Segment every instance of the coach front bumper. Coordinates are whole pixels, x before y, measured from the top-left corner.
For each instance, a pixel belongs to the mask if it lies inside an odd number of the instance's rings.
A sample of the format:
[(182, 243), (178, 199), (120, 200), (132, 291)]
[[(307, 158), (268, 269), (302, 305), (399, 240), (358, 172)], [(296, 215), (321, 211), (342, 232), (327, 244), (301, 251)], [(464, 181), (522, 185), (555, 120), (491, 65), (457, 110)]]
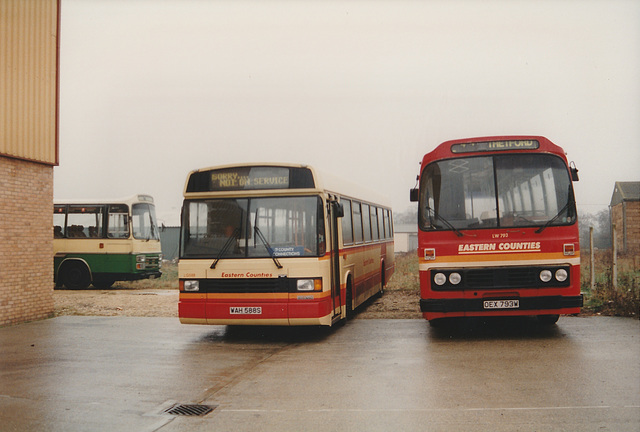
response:
[[(447, 313), (452, 312), (496, 312), (496, 309), (484, 309), (484, 301), (488, 299), (420, 299), (420, 309), (422, 313), (429, 312)], [(550, 310), (555, 310), (573, 308), (579, 308), (583, 306), (583, 294), (577, 296), (554, 296), (532, 297), (519, 297), (519, 306), (517, 310), (521, 311)]]

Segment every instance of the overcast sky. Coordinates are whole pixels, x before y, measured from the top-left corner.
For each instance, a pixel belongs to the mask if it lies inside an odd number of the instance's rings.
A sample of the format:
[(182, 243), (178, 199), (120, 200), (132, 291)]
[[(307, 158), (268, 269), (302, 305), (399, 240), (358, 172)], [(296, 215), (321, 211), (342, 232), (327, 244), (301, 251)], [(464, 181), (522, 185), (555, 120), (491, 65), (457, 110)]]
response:
[(366, 185), (387, 197), (397, 213), (410, 208), (409, 189), (413, 187), (422, 155), (448, 139), (507, 134), (542, 134), (565, 149), (580, 171), (580, 181), (575, 185), (579, 209), (594, 213), (607, 207), (616, 181), (640, 181), (640, 2), (635, 0), (549, 1), (502, 0), (445, 1), (163, 0), (62, 0), (60, 79), (60, 165), (54, 169), (54, 198), (116, 198), (145, 192), (155, 197), (159, 219), (167, 225), (178, 225), (185, 175), (193, 169), (235, 162), (291, 162), (311, 164), (326, 172)]

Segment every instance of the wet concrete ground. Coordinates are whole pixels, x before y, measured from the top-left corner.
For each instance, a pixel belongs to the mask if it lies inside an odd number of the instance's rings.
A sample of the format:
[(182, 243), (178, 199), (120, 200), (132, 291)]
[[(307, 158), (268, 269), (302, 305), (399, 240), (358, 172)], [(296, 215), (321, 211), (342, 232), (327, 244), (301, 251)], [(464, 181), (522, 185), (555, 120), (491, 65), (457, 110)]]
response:
[[(423, 320), (354, 320), (337, 329), (235, 328), (180, 325), (175, 318), (65, 317), (0, 329), (0, 431), (345, 431), (442, 431), (583, 430), (640, 431), (640, 321), (626, 318), (590, 317), (562, 317), (557, 326), (544, 328), (527, 319), (463, 322), (445, 329), (433, 329)], [(176, 404), (200, 404), (215, 408), (205, 416), (175, 416), (163, 412)]]

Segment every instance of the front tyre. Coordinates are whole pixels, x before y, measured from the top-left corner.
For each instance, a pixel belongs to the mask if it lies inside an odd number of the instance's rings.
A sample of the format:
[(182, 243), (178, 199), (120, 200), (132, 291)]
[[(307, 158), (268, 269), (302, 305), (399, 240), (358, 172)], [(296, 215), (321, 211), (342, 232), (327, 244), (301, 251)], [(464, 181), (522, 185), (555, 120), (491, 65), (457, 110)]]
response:
[(91, 281), (89, 270), (85, 264), (80, 262), (72, 262), (67, 264), (63, 267), (62, 280), (63, 285), (68, 289), (75, 290), (86, 289), (89, 285)]
[(92, 285), (96, 288), (103, 290), (110, 289), (115, 282), (115, 280), (114, 279), (104, 278), (95, 278), (92, 283)]
[(537, 316), (538, 323), (545, 326), (550, 326), (556, 324), (559, 318), (559, 315), (541, 315)]

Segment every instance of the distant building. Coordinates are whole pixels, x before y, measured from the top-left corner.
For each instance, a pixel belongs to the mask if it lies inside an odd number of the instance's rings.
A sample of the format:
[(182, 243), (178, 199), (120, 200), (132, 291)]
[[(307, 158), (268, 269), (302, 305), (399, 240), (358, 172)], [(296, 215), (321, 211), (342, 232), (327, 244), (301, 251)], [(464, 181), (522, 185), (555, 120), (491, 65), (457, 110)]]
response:
[(417, 222), (414, 224), (394, 224), (394, 249), (395, 253), (413, 252), (417, 250), (418, 246), (418, 233)]
[(616, 248), (622, 253), (640, 253), (640, 182), (616, 182), (610, 205), (611, 219), (611, 223), (616, 226)]
[(53, 315), (53, 166), (58, 165), (58, 77), (60, 0), (1, 0), (0, 5), (0, 91), (0, 215), (0, 326), (45, 318)]

